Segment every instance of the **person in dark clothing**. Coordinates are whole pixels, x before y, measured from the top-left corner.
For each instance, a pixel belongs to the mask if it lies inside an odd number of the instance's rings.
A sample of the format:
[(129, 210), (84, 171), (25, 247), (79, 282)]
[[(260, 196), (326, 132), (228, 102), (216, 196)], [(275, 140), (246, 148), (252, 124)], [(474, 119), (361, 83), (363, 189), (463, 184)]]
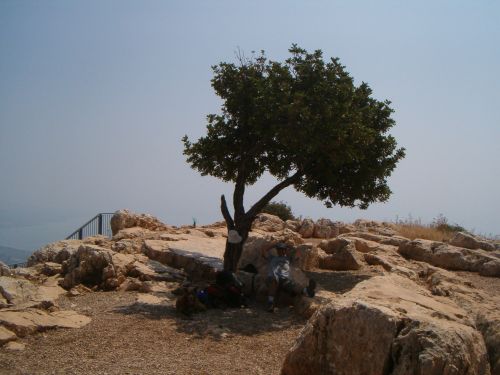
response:
[[(312, 298), (315, 294), (316, 282), (312, 279), (309, 280), (309, 285), (305, 288), (303, 288), (293, 281), (290, 271), (290, 265), (293, 260), (295, 249), (284, 243), (280, 242), (268, 248), (263, 248), (261, 255), (268, 260), (269, 267), (266, 282), (268, 289), (268, 311), (274, 312), (279, 295), (281, 291), (286, 292), (293, 296), (296, 295), (304, 295)], [(277, 255), (273, 255), (269, 252), (275, 248)]]

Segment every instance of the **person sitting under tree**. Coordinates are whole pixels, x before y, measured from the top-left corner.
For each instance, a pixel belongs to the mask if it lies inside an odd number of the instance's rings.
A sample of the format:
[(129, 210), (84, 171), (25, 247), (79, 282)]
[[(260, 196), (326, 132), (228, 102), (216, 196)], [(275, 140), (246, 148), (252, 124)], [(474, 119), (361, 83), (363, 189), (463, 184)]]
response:
[[(304, 295), (312, 298), (315, 294), (316, 282), (311, 278), (307, 287), (303, 288), (292, 280), (290, 269), (290, 264), (293, 260), (295, 249), (287, 244), (281, 242), (268, 248), (263, 248), (261, 254), (268, 262), (268, 273), (266, 281), (268, 288), (268, 312), (274, 312), (280, 292), (284, 291), (293, 296), (298, 295)], [(278, 255), (276, 256), (270, 253), (271, 249), (275, 249)]]

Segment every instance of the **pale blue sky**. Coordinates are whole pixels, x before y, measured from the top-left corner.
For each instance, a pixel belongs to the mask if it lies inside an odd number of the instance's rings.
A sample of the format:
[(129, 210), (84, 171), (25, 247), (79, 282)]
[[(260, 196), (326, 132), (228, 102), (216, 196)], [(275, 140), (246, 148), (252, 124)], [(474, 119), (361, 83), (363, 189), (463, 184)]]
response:
[[(231, 186), (193, 172), (185, 162), (180, 140), (184, 133), (195, 139), (205, 132), (205, 115), (219, 111), (219, 102), (210, 88), (211, 66), (221, 61), (234, 61), (234, 52), (238, 47), (247, 52), (264, 49), (272, 59), (283, 60), (292, 42), (309, 50), (322, 49), (326, 57), (338, 56), (357, 81), (369, 82), (377, 98), (392, 100), (397, 124), (392, 132), (401, 146), (407, 147), (407, 155), (389, 181), (394, 194), (388, 203), (374, 205), (366, 211), (339, 208), (327, 209), (320, 202), (308, 199), (288, 188), (277, 197), (291, 205), (297, 215), (348, 221), (363, 217), (384, 220), (411, 215), (428, 223), (440, 213), (475, 232), (500, 234), (499, 216), (500, 208), (500, 3), (490, 1), (326, 1), (0, 1), (0, 244), (29, 250), (64, 237), (97, 213), (125, 208), (150, 213), (171, 224), (189, 224), (195, 216), (201, 224), (220, 220), (219, 194), (231, 194)], [(269, 177), (248, 191), (247, 206), (274, 183)]]

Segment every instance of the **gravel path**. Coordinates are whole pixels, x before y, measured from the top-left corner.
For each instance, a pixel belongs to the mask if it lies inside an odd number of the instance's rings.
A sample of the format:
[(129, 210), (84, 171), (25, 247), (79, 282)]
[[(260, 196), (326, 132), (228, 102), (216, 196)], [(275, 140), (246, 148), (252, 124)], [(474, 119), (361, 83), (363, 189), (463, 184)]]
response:
[(92, 317), (92, 322), (81, 329), (60, 329), (37, 334), (19, 341), (27, 345), (25, 350), (19, 352), (0, 350), (0, 374), (174, 374), (178, 375), (187, 374), (278, 374), (285, 356), (306, 321), (284, 307), (274, 314), (266, 313), (260, 305), (246, 309), (226, 310), (213, 310), (196, 315), (191, 319), (183, 319), (176, 315), (172, 295), (164, 293), (155, 294), (164, 300), (158, 305), (137, 302), (139, 294), (135, 292), (95, 292), (73, 298), (62, 297), (59, 303), (62, 309), (72, 309)]

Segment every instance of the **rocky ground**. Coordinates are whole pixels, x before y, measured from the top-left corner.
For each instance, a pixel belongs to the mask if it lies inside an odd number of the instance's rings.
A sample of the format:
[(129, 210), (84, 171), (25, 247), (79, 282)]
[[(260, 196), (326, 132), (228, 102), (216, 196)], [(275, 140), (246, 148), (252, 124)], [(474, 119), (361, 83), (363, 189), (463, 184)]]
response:
[[(201, 285), (211, 280), (220, 267), (225, 240), (225, 226), (219, 223), (201, 228), (175, 228), (162, 223), (150, 216), (121, 211), (113, 219), (113, 239), (100, 237), (54, 243), (39, 250), (29, 260), (30, 268), (13, 270), (0, 266), (0, 374), (283, 374), (500, 374), (500, 248), (497, 244), (460, 233), (448, 243), (402, 238), (391, 224), (363, 221), (347, 224), (327, 220), (286, 222), (270, 215), (261, 215), (256, 222), (242, 254), (240, 265), (254, 264), (258, 274), (237, 273), (246, 285), (245, 291), (253, 296), (249, 307), (240, 309), (213, 309), (188, 318), (176, 312), (174, 290), (188, 280)], [(273, 315), (264, 310), (266, 262), (260, 257), (260, 250), (277, 241), (286, 241), (297, 248), (292, 274), (300, 284), (312, 277), (319, 283), (315, 299), (301, 298), (282, 302), (280, 309)]]

